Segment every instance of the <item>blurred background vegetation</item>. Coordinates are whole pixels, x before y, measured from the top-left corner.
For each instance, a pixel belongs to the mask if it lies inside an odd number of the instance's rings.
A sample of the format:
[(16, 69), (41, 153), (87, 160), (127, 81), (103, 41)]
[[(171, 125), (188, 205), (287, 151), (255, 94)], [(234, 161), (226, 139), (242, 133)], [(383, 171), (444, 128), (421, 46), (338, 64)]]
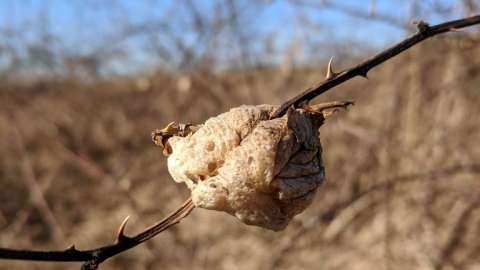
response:
[[(99, 1), (95, 0), (2, 0), (0, 4), (0, 218), (0, 247), (54, 249), (65, 248), (73, 242), (81, 250), (112, 242), (115, 230), (126, 215), (132, 216), (126, 233), (137, 232), (175, 208), (189, 195), (186, 188), (174, 183), (168, 175), (164, 156), (150, 141), (150, 131), (173, 121), (197, 123), (240, 104), (280, 103), (324, 77), (326, 61), (333, 55), (337, 71), (346, 68), (400, 40), (415, 30), (413, 22), (420, 19), (433, 23), (480, 13), (480, 1), (468, 0), (343, 1), (339, 0), (198, 1), (190, 0)], [(339, 114), (321, 129), (327, 179), (312, 206), (293, 221), (285, 231), (275, 233), (242, 224), (226, 214), (198, 209), (182, 223), (145, 244), (112, 259), (101, 266), (105, 269), (480, 269), (480, 32), (478, 27), (433, 38), (370, 72), (370, 80), (354, 79), (316, 100), (356, 99), (356, 106)], [(78, 269), (78, 264), (0, 261), (0, 269)]]

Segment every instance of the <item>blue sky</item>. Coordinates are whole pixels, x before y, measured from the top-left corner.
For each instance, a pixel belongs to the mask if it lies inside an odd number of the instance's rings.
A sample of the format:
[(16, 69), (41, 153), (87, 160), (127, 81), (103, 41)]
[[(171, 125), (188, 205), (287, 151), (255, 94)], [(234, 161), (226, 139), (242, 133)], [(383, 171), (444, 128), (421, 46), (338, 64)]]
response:
[[(0, 30), (4, 37), (10, 33), (21, 33), (17, 40), (13, 35), (7, 36), (13, 46), (21, 46), (23, 42), (38, 39), (39, 33), (45, 31), (52, 35), (59, 48), (73, 54), (86, 54), (92, 51), (101, 49), (107, 45), (127, 50), (130, 56), (140, 62), (147, 61), (151, 57), (145, 49), (147, 43), (143, 35), (135, 35), (124, 40), (123, 36), (125, 25), (137, 25), (154, 20), (168, 22), (171, 32), (200, 49), (206, 45), (195, 39), (195, 33), (185, 27), (191, 20), (189, 13), (176, 0), (146, 0), (142, 1), (114, 0), (110, 1), (92, 0), (0, 0)], [(375, 48), (384, 47), (401, 39), (407, 33), (404, 29), (379, 21), (361, 19), (338, 9), (336, 6), (346, 7), (349, 11), (368, 13), (374, 2), (376, 14), (388, 15), (400, 21), (409, 22), (412, 0), (373, 0), (365, 1), (343, 0), (329, 0), (334, 5), (321, 8), (314, 7), (321, 1), (306, 0), (307, 4), (292, 4), (297, 1), (277, 0), (259, 0), (253, 1), (239, 0), (234, 2), (239, 9), (249, 12), (248, 20), (242, 22), (242, 28), (254, 31), (260, 38), (272, 35), (275, 48), (280, 51), (292, 45), (292, 40), (299, 39), (306, 43), (313, 44), (356, 42)], [(416, 15), (433, 23), (461, 16), (456, 0), (445, 0), (439, 1), (425, 0), (421, 1), (422, 11)], [(199, 12), (206, 16), (216, 13), (215, 5), (226, 1), (192, 0)], [(452, 12), (438, 16), (428, 8), (434, 2), (454, 8)], [(227, 43), (219, 46), (229, 46)], [(311, 29), (318, 29), (314, 33)]]
[[(127, 20), (133, 23), (157, 16), (176, 16), (174, 1), (169, 0), (157, 1), (133, 1), (123, 0), (111, 1), (118, 3), (127, 16), (122, 17), (118, 14), (114, 14), (109, 8), (110, 1), (89, 1), (39, 0), (1, 0), (0, 5), (0, 21), (3, 26), (10, 26), (23, 28), (28, 27), (35, 28), (39, 27), (39, 23), (47, 17), (49, 26), (53, 32), (68, 40), (77, 41), (78, 38), (87, 39), (98, 38), (99, 33), (113, 32), (116, 25), (115, 20)], [(290, 24), (295, 13), (292, 4), (287, 1), (263, 1), (264, 8), (257, 20), (259, 26), (288, 36), (293, 34), (296, 28), (302, 26)], [(361, 20), (368, 25), (368, 29), (351, 29), (359, 25), (353, 19), (338, 11), (326, 9), (322, 10), (304, 8), (304, 12), (310, 17), (324, 21), (332, 26), (341, 25), (336, 31), (341, 31), (342, 35), (351, 34), (364, 34), (368, 32), (380, 30), (387, 34), (391, 31), (397, 32), (396, 35), (400, 34), (398, 29), (390, 29), (378, 23), (369, 23), (365, 20)], [(405, 5), (395, 7), (395, 1), (377, 1), (378, 13), (390, 13), (394, 10), (399, 13), (400, 19)], [(360, 5), (361, 1), (340, 1), (349, 6), (365, 9), (365, 5)], [(206, 10), (210, 9), (212, 1), (198, 1), (199, 6)], [(378, 35), (374, 41), (388, 39), (388, 38)]]

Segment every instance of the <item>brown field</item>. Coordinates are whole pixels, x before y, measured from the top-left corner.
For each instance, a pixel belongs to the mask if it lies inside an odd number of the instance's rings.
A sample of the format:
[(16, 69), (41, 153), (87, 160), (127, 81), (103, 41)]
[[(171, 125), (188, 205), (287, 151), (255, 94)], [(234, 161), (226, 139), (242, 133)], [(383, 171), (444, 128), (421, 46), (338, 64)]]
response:
[[(150, 241), (102, 264), (100, 269), (466, 269), (480, 269), (480, 55), (479, 38), (453, 34), (426, 42), (370, 72), (370, 80), (355, 79), (320, 97), (317, 101), (353, 99), (356, 105), (332, 118), (321, 130), (327, 179), (311, 207), (301, 214), (282, 232), (273, 232), (242, 224), (227, 214), (197, 209), (181, 223)], [(161, 150), (150, 141), (150, 131), (173, 121), (199, 123), (212, 116), (241, 104), (280, 103), (324, 77), (324, 65), (312, 68), (237, 70), (219, 74), (198, 69), (184, 75), (161, 72), (138, 78), (119, 77), (89, 82), (78, 79), (46, 80), (29, 83), (7, 80), (0, 82), (0, 245), (13, 248), (62, 249), (73, 243), (81, 250), (112, 242), (118, 226), (127, 214), (131, 216), (126, 234), (135, 233), (164, 216), (188, 197), (188, 189), (171, 181)], [(0, 261), (0, 269), (78, 269), (79, 264)], [(345, 68), (360, 59), (343, 59), (338, 68)]]

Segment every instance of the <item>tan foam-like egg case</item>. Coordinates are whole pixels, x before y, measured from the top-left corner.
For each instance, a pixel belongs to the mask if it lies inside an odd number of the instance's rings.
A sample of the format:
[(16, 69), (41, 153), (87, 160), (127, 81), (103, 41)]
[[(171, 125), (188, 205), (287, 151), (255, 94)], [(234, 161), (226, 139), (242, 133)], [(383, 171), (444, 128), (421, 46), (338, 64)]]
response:
[(317, 188), (324, 179), (324, 171), (321, 158), (321, 148), (318, 129), (323, 122), (323, 116), (301, 109), (291, 110), (285, 117), (269, 120), (269, 115), (276, 107), (269, 105), (241, 106), (209, 119), (196, 132), (185, 137), (173, 137), (168, 140), (173, 152), (168, 158), (168, 169), (175, 181), (185, 183), (191, 191), (194, 204), (199, 207), (227, 212), (247, 224), (259, 226), (277, 231), (285, 228), (293, 217), (304, 210), (311, 202)]

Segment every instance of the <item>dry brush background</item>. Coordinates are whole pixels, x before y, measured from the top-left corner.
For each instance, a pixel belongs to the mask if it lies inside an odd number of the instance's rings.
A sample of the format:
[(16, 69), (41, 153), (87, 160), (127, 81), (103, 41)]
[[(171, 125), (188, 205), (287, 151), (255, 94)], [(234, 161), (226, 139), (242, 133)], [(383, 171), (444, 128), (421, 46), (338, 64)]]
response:
[[(455, 34), (432, 39), (390, 61), (369, 73), (370, 80), (354, 79), (316, 100), (354, 99), (356, 105), (332, 118), (320, 129), (327, 179), (310, 208), (294, 220), (285, 231), (275, 233), (242, 224), (226, 214), (197, 209), (186, 220), (147, 243), (103, 263), (101, 269), (474, 269), (480, 268), (480, 37), (477, 33)], [(81, 250), (113, 242), (115, 230), (126, 215), (131, 217), (126, 233), (137, 232), (165, 215), (179, 205), (189, 195), (186, 188), (173, 182), (167, 173), (165, 158), (150, 140), (150, 131), (173, 121), (197, 123), (240, 104), (280, 103), (324, 77), (325, 66), (316, 65), (290, 68), (267, 66), (214, 71), (204, 66), (189, 69), (188, 72), (158, 71), (139, 76), (113, 76), (88, 80), (72, 76), (44, 79), (26, 82), (4, 78), (0, 83), (0, 244), (4, 247), (47, 249), (67, 248), (72, 242)], [(0, 269), (78, 269), (78, 264), (0, 261)], [(353, 56), (342, 60), (338, 68), (345, 68), (361, 59)]]

